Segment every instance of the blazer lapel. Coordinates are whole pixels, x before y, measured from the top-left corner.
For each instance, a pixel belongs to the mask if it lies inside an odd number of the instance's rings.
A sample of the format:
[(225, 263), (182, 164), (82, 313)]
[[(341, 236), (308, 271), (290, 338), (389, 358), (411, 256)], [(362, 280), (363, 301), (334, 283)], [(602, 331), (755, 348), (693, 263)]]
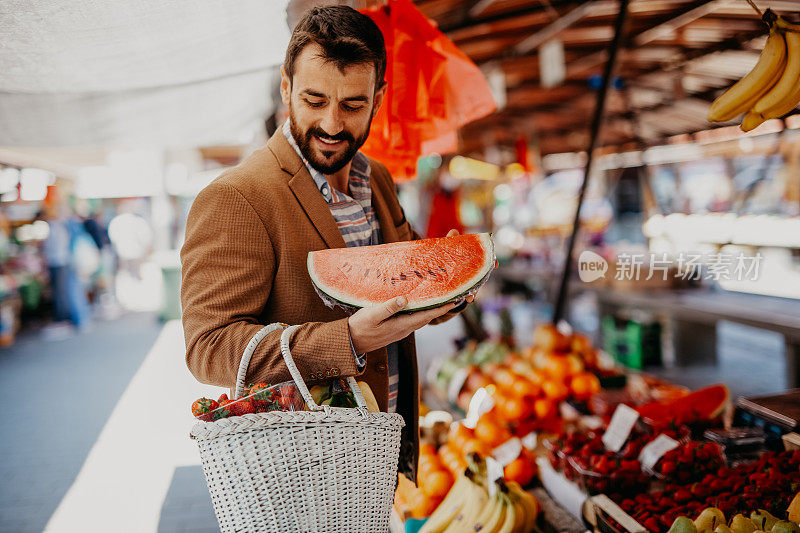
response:
[(398, 235), (396, 230), (394, 221), (391, 215), (388, 205), (379, 188), (375, 186), (375, 181), (371, 175), (370, 184), (372, 192), (372, 202), (373, 208), (380, 224), (383, 243), (398, 242)]
[(267, 144), (276, 157), (282, 169), (292, 175), (288, 183), (290, 188), (310, 220), (329, 248), (342, 248), (346, 247), (340, 231), (327, 203), (317, 187), (306, 166), (284, 136), (280, 126), (270, 139)]

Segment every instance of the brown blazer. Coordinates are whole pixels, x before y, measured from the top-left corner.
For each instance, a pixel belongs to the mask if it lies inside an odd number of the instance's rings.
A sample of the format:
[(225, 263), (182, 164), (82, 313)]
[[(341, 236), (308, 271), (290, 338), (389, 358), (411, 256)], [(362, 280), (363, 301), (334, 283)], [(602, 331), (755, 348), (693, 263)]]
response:
[[(181, 296), (188, 368), (200, 382), (233, 388), (241, 355), (248, 342), (263, 325), (277, 322), (302, 325), (291, 338), (292, 355), (303, 377), (310, 382), (330, 377), (358, 375), (349, 339), (347, 316), (341, 309), (328, 309), (314, 290), (306, 267), (307, 253), (318, 249), (346, 247), (330, 209), (299, 156), (278, 129), (265, 145), (240, 164), (225, 172), (199, 193), (188, 215), (185, 243), (181, 251), (182, 265)], [(400, 470), (415, 478), (418, 453), (418, 414), (419, 396), (418, 371), (413, 334), (400, 342), (398, 410), (406, 424)], [(384, 243), (420, 238), (405, 219), (392, 178), (384, 166), (372, 159), (370, 182), (374, 210), (379, 221)], [(245, 382), (279, 382), (291, 379), (281, 356), (279, 346), (280, 332), (271, 333), (260, 343), (250, 363)], [(370, 385), (382, 410), (386, 409), (389, 391), (386, 348), (367, 353), (367, 365), (360, 378)]]

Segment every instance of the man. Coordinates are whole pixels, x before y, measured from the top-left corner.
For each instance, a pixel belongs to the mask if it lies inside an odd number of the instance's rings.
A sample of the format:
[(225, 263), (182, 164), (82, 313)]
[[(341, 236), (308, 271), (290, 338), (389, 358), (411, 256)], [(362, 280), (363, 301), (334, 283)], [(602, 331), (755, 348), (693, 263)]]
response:
[[(403, 414), (405, 422), (400, 469), (415, 479), (418, 442), (418, 378), (413, 331), (432, 321), (448, 319), (464, 307), (448, 304), (433, 310), (397, 315), (407, 302), (401, 297), (347, 316), (342, 310), (327, 308), (314, 289), (306, 268), (307, 253), (318, 249), (368, 245), (419, 238), (406, 220), (392, 180), (385, 167), (359, 153), (385, 92), (386, 53), (381, 32), (369, 18), (344, 5), (313, 8), (294, 28), (281, 72), (281, 95), (291, 114), (264, 147), (218, 178), (198, 195), (190, 211), (182, 255), (182, 302), (188, 366), (199, 381), (233, 387), (240, 359), (247, 343), (263, 325), (278, 322), (301, 325), (291, 340), (291, 352), (303, 377), (311, 382), (333, 377), (358, 376), (370, 385), (382, 410)], [(291, 379), (279, 352), (280, 332), (274, 332), (261, 341), (251, 361), (245, 382), (279, 382)]]

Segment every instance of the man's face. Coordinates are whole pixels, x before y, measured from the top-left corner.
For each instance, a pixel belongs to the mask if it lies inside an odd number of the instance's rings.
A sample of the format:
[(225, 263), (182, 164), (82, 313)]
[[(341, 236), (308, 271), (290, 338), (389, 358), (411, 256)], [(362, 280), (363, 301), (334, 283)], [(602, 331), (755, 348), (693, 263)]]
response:
[(327, 175), (334, 174), (347, 165), (368, 137), (371, 121), (382, 100), (386, 88), (375, 89), (375, 69), (372, 63), (351, 65), (341, 72), (334, 62), (326, 62), (321, 58), (322, 49), (316, 43), (305, 47), (296, 59), (293, 79), (289, 80), (282, 67), (281, 95), (283, 103), (289, 107), (291, 132), (303, 155), (314, 168)]

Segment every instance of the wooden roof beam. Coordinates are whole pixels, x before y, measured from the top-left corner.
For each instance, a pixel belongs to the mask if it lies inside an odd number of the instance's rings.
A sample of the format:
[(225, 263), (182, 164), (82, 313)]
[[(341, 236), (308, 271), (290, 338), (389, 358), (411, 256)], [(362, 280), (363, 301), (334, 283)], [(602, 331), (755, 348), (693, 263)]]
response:
[(553, 38), (564, 30), (571, 26), (596, 9), (597, 4), (603, 0), (593, 0), (582, 3), (563, 16), (555, 20), (549, 25), (521, 41), (514, 48), (514, 53), (521, 55), (526, 54), (536, 49), (545, 42)]
[(679, 14), (641, 33), (634, 38), (634, 45), (641, 46), (656, 40), (667, 34), (696, 20), (712, 13), (724, 5), (730, 3), (730, 0), (702, 0), (693, 4)]

